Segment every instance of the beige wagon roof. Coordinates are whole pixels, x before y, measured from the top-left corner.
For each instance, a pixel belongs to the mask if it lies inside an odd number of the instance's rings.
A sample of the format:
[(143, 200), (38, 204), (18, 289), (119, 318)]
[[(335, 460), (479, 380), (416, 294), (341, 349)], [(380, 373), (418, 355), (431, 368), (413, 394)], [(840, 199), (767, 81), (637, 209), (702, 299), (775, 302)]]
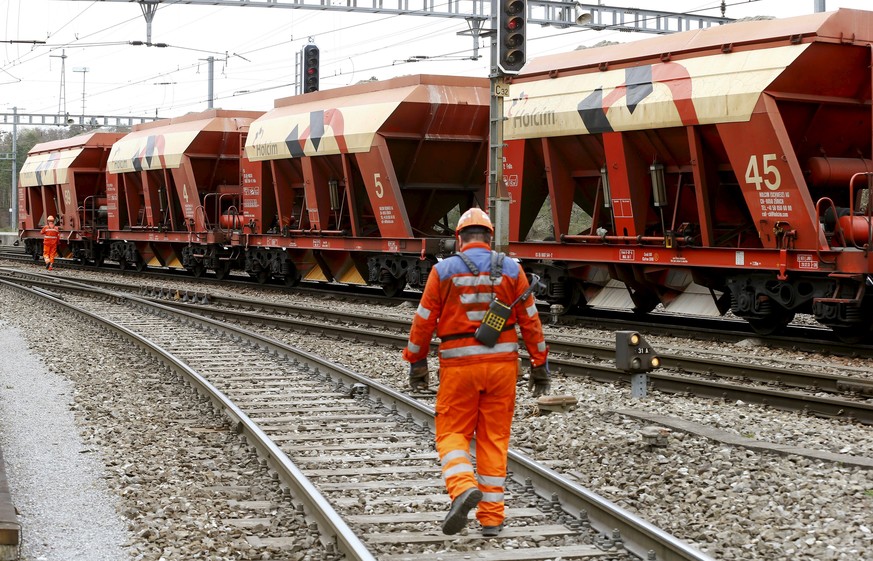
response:
[(32, 187), (42, 185), (54, 185), (65, 184), (69, 182), (69, 169), (79, 155), (85, 150), (81, 147), (71, 149), (30, 155), (22, 166), (19, 178), (19, 185), (25, 187)]
[[(505, 103), (505, 122), (504, 135), (507, 140), (523, 138), (562, 136), (605, 131), (591, 130), (584, 117), (584, 110), (602, 110), (611, 131), (622, 131), (749, 120), (761, 94), (810, 44), (798, 44), (765, 49), (707, 56), (659, 63), (629, 70), (646, 72), (643, 85), (630, 83), (628, 69), (569, 75), (549, 80), (513, 83), (510, 87), (510, 98)], [(635, 98), (632, 89), (635, 85), (645, 89), (645, 94)]]
[(815, 41), (838, 43), (850, 38), (856, 45), (873, 40), (873, 12), (841, 9), (836, 11), (775, 20), (741, 22), (628, 43), (574, 51), (536, 58), (527, 63), (510, 88), (510, 97), (505, 104), (505, 139), (514, 139), (583, 134), (594, 132), (638, 130), (695, 124), (747, 121), (763, 91)]
[(64, 184), (70, 182), (69, 171), (70, 167), (74, 165), (76, 160), (85, 150), (90, 148), (105, 149), (112, 145), (122, 134), (96, 131), (69, 138), (39, 143), (30, 150), (28, 156), (19, 173), (19, 185), (27, 187)]
[(277, 101), (277, 107), (252, 123), (245, 147), (246, 155), (252, 161), (283, 159), (294, 157), (369, 151), (375, 136), (394, 112), (404, 103), (459, 104), (488, 104), (488, 99), (480, 99), (485, 81), (481, 79), (446, 76), (413, 75), (380, 82), (366, 83)]
[(137, 126), (132, 132), (114, 144), (107, 165), (107, 170), (112, 173), (123, 173), (143, 170), (170, 169), (179, 167), (188, 148), (201, 133), (211, 131), (239, 131), (262, 113), (258, 112), (240, 112), (221, 110), (212, 110), (205, 112)]

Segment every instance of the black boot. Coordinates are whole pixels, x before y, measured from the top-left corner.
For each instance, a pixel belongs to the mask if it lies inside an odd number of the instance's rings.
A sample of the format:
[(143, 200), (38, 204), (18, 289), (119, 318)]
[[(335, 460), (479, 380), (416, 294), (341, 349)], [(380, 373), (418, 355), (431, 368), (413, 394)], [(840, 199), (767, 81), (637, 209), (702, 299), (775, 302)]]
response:
[(468, 513), (482, 500), (483, 496), (482, 492), (477, 488), (473, 487), (465, 491), (454, 500), (448, 513), (442, 525), (442, 530), (445, 535), (453, 535), (458, 533), (466, 526)]

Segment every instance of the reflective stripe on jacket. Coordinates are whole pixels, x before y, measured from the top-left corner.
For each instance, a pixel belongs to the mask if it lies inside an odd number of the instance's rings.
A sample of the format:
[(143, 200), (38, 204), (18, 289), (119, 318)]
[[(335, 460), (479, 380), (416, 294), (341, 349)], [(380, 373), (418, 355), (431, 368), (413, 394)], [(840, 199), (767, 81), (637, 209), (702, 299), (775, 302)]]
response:
[[(529, 284), (520, 265), (507, 257), (503, 263), (503, 275), (493, 281), (490, 277), (491, 251), (486, 243), (474, 242), (464, 245), (464, 253), (479, 269), (479, 274), (474, 276), (460, 257), (450, 257), (440, 262), (432, 269), (413, 322), (407, 347), (402, 354), (406, 361), (415, 362), (427, 356), (431, 339), (434, 332), (443, 340), (440, 345), (440, 361), (448, 365), (480, 362), (484, 360), (517, 360), (518, 338), (515, 328), (502, 331), (494, 348), (482, 345), (473, 336), (495, 295), (503, 303), (509, 305), (528, 288)], [(546, 362), (547, 350), (533, 295), (525, 300), (517, 303), (506, 322), (507, 326), (519, 325), (533, 364), (537, 366)]]
[(50, 245), (57, 244), (60, 234), (59, 229), (55, 226), (46, 225), (41, 229), (41, 233), (44, 237), (43, 243), (46, 243)]

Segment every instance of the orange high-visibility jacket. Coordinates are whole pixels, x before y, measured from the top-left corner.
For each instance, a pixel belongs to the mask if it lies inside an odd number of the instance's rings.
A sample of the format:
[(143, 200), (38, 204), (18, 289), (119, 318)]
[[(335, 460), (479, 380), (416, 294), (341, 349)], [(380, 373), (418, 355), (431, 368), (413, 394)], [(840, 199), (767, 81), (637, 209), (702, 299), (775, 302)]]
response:
[(58, 242), (60, 234), (59, 229), (55, 226), (46, 225), (41, 228), (41, 233), (44, 237), (43, 243), (47, 245), (56, 245)]
[(414, 318), (407, 347), (403, 352), (403, 358), (410, 363), (426, 358), (434, 329), (442, 340), (439, 353), (441, 363), (450, 366), (477, 363), (487, 360), (517, 360), (518, 340), (515, 325), (519, 326), (533, 366), (539, 366), (546, 362), (548, 352), (533, 295), (515, 305), (495, 346), (488, 347), (478, 342), (473, 336), (495, 295), (504, 304), (509, 305), (530, 286), (519, 264), (510, 258), (504, 259), (502, 275), (493, 282), (490, 277), (491, 251), (488, 245), (482, 242), (472, 242), (464, 245), (464, 254), (471, 259), (479, 270), (479, 275), (474, 275), (460, 257), (453, 256), (438, 263), (431, 271), (422, 297)]

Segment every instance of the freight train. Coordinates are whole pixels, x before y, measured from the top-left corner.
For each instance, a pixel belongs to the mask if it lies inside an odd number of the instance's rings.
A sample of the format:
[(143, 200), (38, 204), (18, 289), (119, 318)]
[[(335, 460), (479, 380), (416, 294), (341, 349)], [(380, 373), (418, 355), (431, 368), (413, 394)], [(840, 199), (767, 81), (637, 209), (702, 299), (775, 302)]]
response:
[[(723, 314), (729, 310), (765, 334), (781, 329), (798, 313), (810, 314), (848, 340), (871, 332), (873, 303), (871, 230), (873, 12), (842, 10), (781, 20), (753, 21), (532, 59), (511, 82), (505, 105), (503, 175), (510, 200), (509, 253), (545, 281), (539, 298), (567, 307), (627, 308), (646, 314), (659, 306), (678, 313)], [(453, 251), (453, 216), (474, 205), (487, 209), (490, 87), (487, 79), (418, 75), (283, 98), (265, 113), (215, 110), (137, 126), (128, 134), (97, 132), (36, 146), (20, 172), (20, 234), (33, 256), (41, 254), (40, 228), (48, 214), (59, 216), (63, 255), (98, 265), (108, 259), (123, 268), (182, 267), (197, 277), (211, 270), (219, 279), (239, 270), (262, 282), (278, 278), (291, 286), (303, 280), (378, 285), (389, 294), (422, 286), (433, 264)]]

